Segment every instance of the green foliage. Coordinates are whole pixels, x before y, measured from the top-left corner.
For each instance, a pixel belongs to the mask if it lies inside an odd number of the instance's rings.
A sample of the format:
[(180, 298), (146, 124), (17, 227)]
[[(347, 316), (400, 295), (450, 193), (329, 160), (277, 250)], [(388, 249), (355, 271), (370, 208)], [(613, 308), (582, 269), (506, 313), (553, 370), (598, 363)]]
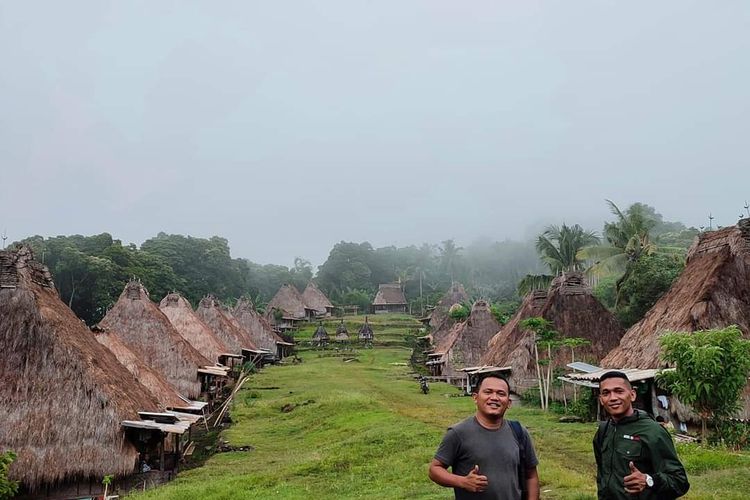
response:
[(619, 320), (623, 326), (628, 327), (640, 320), (662, 295), (668, 291), (674, 281), (684, 269), (684, 263), (682, 258), (676, 255), (657, 254), (642, 255), (632, 264), (630, 271), (622, 282), (620, 289), (620, 298), (616, 312)]
[(564, 271), (581, 270), (583, 262), (578, 258), (578, 253), (582, 248), (600, 243), (599, 238), (594, 231), (586, 231), (577, 224), (570, 226), (564, 225), (560, 226), (551, 225), (537, 238), (536, 249), (542, 261), (546, 264), (554, 275)]
[(19, 486), (18, 481), (13, 481), (8, 478), (9, 469), (13, 461), (17, 458), (15, 453), (12, 451), (7, 451), (0, 454), (0, 499), (10, 499), (18, 492)]
[(613, 276), (608, 276), (600, 279), (593, 289), (592, 293), (605, 307), (611, 311), (615, 308), (617, 296), (616, 283), (617, 285), (617, 277)]
[(502, 325), (505, 325), (515, 313), (518, 307), (518, 303), (514, 301), (509, 302), (505, 302), (497, 304), (492, 304), (490, 308), (491, 311), (496, 320)]
[(593, 395), (593, 391), (586, 389), (578, 392), (577, 400), (568, 403), (567, 413), (577, 416), (585, 422), (592, 422), (597, 420), (597, 398)]
[(540, 290), (547, 290), (555, 276), (542, 274), (540, 275), (531, 275), (531, 274), (523, 277), (517, 284), (517, 293), (519, 297), (524, 297), (533, 291)]
[(661, 372), (658, 378), (659, 383), (673, 393), (684, 403), (692, 406), (702, 419), (703, 424), (704, 444), (706, 436), (706, 424), (709, 419), (720, 421), (734, 414), (740, 407), (740, 398), (750, 372), (750, 340), (743, 339), (741, 331), (735, 325), (722, 329), (700, 331), (692, 333), (671, 333), (661, 337), (662, 356), (665, 361), (675, 366), (675, 370)]
[(714, 424), (716, 432), (712, 435), (709, 441), (711, 444), (726, 446), (735, 450), (750, 450), (750, 423), (736, 420), (720, 420)]
[(456, 305), (452, 306), (450, 311), (448, 315), (453, 319), (457, 321), (461, 322), (466, 320), (470, 314), (471, 308), (465, 304)]

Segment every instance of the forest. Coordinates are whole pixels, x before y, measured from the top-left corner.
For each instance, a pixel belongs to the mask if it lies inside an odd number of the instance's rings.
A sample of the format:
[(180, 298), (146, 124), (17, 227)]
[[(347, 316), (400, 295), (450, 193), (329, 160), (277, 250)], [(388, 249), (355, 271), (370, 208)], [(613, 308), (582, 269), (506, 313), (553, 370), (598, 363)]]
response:
[(38, 258), (49, 267), (61, 297), (88, 325), (97, 323), (117, 299), (126, 281), (133, 278), (141, 280), (155, 301), (172, 291), (179, 291), (195, 305), (204, 295), (211, 294), (229, 304), (244, 296), (250, 298), (260, 310), (283, 283), (292, 283), (301, 291), (312, 278), (336, 305), (356, 305), (366, 311), (380, 283), (401, 282), (413, 313), (422, 314), (455, 281), (463, 283), (471, 297), (487, 299), (511, 312), (523, 294), (535, 288), (546, 287), (553, 275), (570, 270), (585, 270), (597, 296), (626, 327), (637, 321), (669, 286), (682, 269), (687, 248), (701, 229), (686, 227), (683, 223), (666, 221), (653, 207), (638, 202), (622, 210), (608, 200), (613, 220), (604, 221), (602, 230), (583, 229), (576, 224), (547, 227), (534, 241), (521, 241), (480, 239), (462, 247), (452, 239), (398, 248), (394, 246), (375, 248), (368, 242), (338, 242), (331, 248), (327, 260), (315, 270), (309, 261), (298, 256), (291, 267), (275, 264), (257, 264), (244, 258), (231, 256), (229, 241), (222, 237), (201, 238), (161, 232), (140, 245), (126, 244), (107, 233), (89, 236), (74, 235), (45, 237), (37, 235), (16, 242), (30, 245)]

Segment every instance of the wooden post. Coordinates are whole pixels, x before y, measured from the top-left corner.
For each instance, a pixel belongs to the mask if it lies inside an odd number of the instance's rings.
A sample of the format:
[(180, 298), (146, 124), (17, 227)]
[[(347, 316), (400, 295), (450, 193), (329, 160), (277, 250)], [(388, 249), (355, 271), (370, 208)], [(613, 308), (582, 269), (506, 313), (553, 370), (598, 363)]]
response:
[(161, 434), (160, 449), (160, 466), (159, 468), (162, 473), (165, 469), (164, 470), (165, 455), (164, 444), (165, 438), (164, 433)]

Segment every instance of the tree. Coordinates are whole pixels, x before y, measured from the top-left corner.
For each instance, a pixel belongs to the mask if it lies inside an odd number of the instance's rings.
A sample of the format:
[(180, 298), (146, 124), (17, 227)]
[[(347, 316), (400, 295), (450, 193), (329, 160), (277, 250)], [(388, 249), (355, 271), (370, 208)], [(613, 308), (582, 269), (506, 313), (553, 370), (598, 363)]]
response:
[(670, 391), (684, 403), (692, 406), (701, 418), (702, 436), (702, 443), (707, 444), (707, 422), (711, 419), (722, 420), (732, 416), (740, 408), (740, 398), (750, 373), (750, 340), (742, 339), (742, 333), (736, 325), (725, 328), (687, 333), (670, 333), (663, 336), (660, 340), (663, 352), (662, 357), (664, 361), (673, 365), (676, 369), (669, 371), (661, 371), (657, 377), (659, 384)]
[(463, 248), (456, 245), (453, 239), (443, 240), (440, 250), (440, 256), (441, 268), (449, 274), (451, 283), (455, 281), (457, 268), (461, 257), (460, 253)]
[(10, 450), (0, 454), (0, 499), (9, 499), (14, 497), (18, 491), (19, 486), (17, 481), (13, 481), (8, 478), (9, 473), (9, 469), (12, 463), (17, 458), (14, 452)]
[[(570, 348), (571, 354), (571, 363), (575, 363), (575, 349), (591, 343), (590, 341), (584, 338), (578, 337), (572, 337), (563, 339), (561, 344), (566, 347)], [(573, 383), (574, 395), (574, 402), (577, 401), (577, 385)]]
[[(558, 332), (553, 329), (553, 324), (549, 321), (541, 317), (532, 317), (522, 320), (521, 325), (524, 329), (531, 330), (535, 336), (534, 350), (538, 384), (540, 393), (540, 402), (542, 410), (547, 410), (549, 402), (549, 394), (551, 382), (553, 363), (553, 350), (557, 348), (560, 344), (557, 340)], [(547, 353), (547, 358), (541, 358), (539, 352), (539, 346)], [(546, 366), (546, 373), (543, 372), (541, 366)]]
[(628, 328), (641, 319), (663, 294), (667, 292), (674, 281), (680, 274), (684, 268), (684, 261), (679, 255), (654, 253), (649, 255), (643, 255), (633, 263), (626, 279), (622, 281), (620, 288), (620, 299), (617, 303), (616, 313), (619, 321), (624, 327)]

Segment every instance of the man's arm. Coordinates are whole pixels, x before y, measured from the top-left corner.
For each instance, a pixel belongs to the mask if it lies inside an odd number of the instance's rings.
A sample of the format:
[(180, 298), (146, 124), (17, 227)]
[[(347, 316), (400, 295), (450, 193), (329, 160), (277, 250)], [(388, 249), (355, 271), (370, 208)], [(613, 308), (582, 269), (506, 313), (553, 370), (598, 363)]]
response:
[(480, 492), (485, 491), (488, 483), (486, 476), (480, 474), (478, 466), (474, 467), (467, 476), (462, 476), (454, 474), (448, 471), (446, 465), (434, 458), (429, 465), (429, 478), (437, 484), (446, 487), (458, 488), (473, 492)]
[(654, 490), (660, 493), (668, 493), (676, 497), (678, 497), (686, 494), (690, 486), (687, 477), (686, 472), (678, 457), (670, 434), (665, 429), (661, 428), (656, 432), (654, 443), (649, 443), (649, 451), (651, 455), (651, 460), (655, 467), (655, 473), (653, 474), (654, 484)]
[(539, 478), (536, 466), (526, 469), (526, 489), (527, 495), (526, 500), (539, 500), (540, 496)]

